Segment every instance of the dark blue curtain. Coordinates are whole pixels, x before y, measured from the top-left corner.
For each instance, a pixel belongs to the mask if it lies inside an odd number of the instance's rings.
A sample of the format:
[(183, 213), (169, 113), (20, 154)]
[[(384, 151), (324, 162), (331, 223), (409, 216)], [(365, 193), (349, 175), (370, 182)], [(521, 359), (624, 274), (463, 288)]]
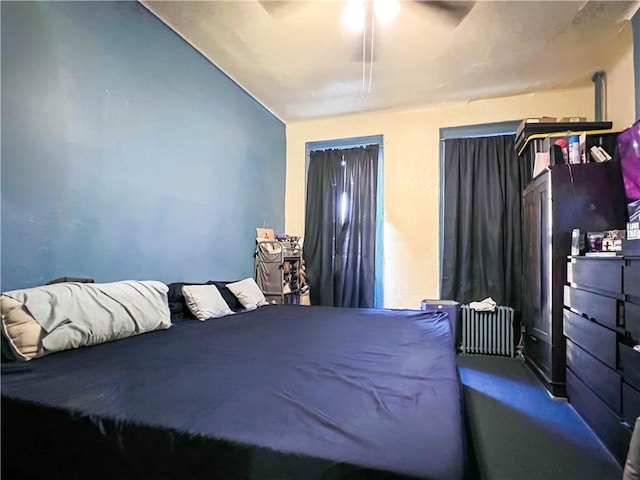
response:
[(344, 149), (333, 149), (311, 152), (307, 184), (305, 235), (303, 254), (310, 291), (310, 297), (312, 305), (373, 308), (375, 295), (375, 257), (377, 176), (379, 145)]
[(444, 223), (441, 298), (455, 300), (465, 303), (491, 297), (500, 305), (507, 305), (520, 312), (522, 300), (522, 191), (531, 177), (531, 166), (518, 159), (514, 147), (515, 135), (497, 136), (444, 140)]

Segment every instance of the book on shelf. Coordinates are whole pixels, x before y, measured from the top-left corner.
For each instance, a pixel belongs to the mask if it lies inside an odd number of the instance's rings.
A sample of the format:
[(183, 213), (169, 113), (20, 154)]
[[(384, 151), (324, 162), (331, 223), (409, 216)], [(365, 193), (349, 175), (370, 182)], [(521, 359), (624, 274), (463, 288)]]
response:
[(592, 146), (590, 150), (592, 158), (597, 162), (604, 162), (612, 160), (612, 157), (600, 146)]

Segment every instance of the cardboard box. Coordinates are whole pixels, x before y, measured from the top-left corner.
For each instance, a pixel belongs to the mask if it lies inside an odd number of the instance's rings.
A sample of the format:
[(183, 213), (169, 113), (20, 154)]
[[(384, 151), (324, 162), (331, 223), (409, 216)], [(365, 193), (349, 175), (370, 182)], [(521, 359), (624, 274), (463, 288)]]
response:
[(265, 228), (256, 228), (257, 238), (259, 239), (263, 239), (269, 241), (274, 241), (275, 239), (274, 229)]
[(551, 123), (556, 123), (556, 117), (550, 117), (544, 116), (542, 117), (531, 117), (523, 119), (520, 124), (516, 130), (516, 137), (520, 136), (522, 132), (527, 124)]
[(557, 120), (560, 123), (567, 123), (582, 122), (586, 122), (588, 118), (584, 117), (563, 117)]
[(523, 119), (522, 122), (526, 124), (529, 123), (547, 123), (556, 122), (557, 118), (553, 117), (544, 116), (542, 117), (531, 117)]

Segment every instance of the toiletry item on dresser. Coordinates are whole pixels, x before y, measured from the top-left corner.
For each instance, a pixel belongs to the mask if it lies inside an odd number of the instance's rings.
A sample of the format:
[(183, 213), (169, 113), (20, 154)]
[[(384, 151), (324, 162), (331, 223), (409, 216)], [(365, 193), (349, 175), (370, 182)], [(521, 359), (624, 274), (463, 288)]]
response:
[(579, 136), (574, 135), (569, 138), (569, 144), (568, 148), (569, 154), (569, 163), (574, 164), (582, 163), (581, 162), (580, 145)]
[(567, 141), (563, 138), (559, 138), (559, 139), (555, 141), (554, 145), (560, 147), (561, 151), (563, 157), (564, 163), (569, 163), (568, 149), (568, 145)]

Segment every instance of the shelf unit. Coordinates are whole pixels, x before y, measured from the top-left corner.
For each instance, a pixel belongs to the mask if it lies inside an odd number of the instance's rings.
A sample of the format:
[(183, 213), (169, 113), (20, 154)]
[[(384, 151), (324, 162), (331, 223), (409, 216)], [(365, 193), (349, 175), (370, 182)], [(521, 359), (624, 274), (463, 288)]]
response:
[(569, 132), (578, 132), (572, 134), (577, 134), (589, 131), (598, 131), (600, 132), (612, 130), (613, 122), (542, 122), (540, 123), (528, 123), (517, 133), (515, 145), (516, 151), (521, 152), (526, 148), (527, 143), (535, 139), (545, 137), (552, 133), (557, 133), (561, 135), (565, 135)]
[(254, 255), (254, 278), (269, 303), (284, 304), (298, 304), (301, 292), (300, 287), (300, 273), (302, 266), (302, 249), (297, 241), (275, 241), (261, 241), (257, 243)]
[[(516, 148), (517, 154), (520, 160), (528, 163), (531, 167), (532, 172), (535, 164), (536, 154), (543, 152), (548, 153), (551, 145), (557, 140), (561, 138), (567, 140), (572, 136), (585, 136), (585, 140), (584, 151), (589, 152), (592, 146), (599, 146), (605, 149), (614, 159), (617, 146), (617, 136), (623, 130), (617, 129), (605, 129), (601, 130), (571, 130), (559, 131), (548, 133), (539, 133), (530, 135), (521, 142)], [(589, 161), (583, 163), (595, 163)]]

